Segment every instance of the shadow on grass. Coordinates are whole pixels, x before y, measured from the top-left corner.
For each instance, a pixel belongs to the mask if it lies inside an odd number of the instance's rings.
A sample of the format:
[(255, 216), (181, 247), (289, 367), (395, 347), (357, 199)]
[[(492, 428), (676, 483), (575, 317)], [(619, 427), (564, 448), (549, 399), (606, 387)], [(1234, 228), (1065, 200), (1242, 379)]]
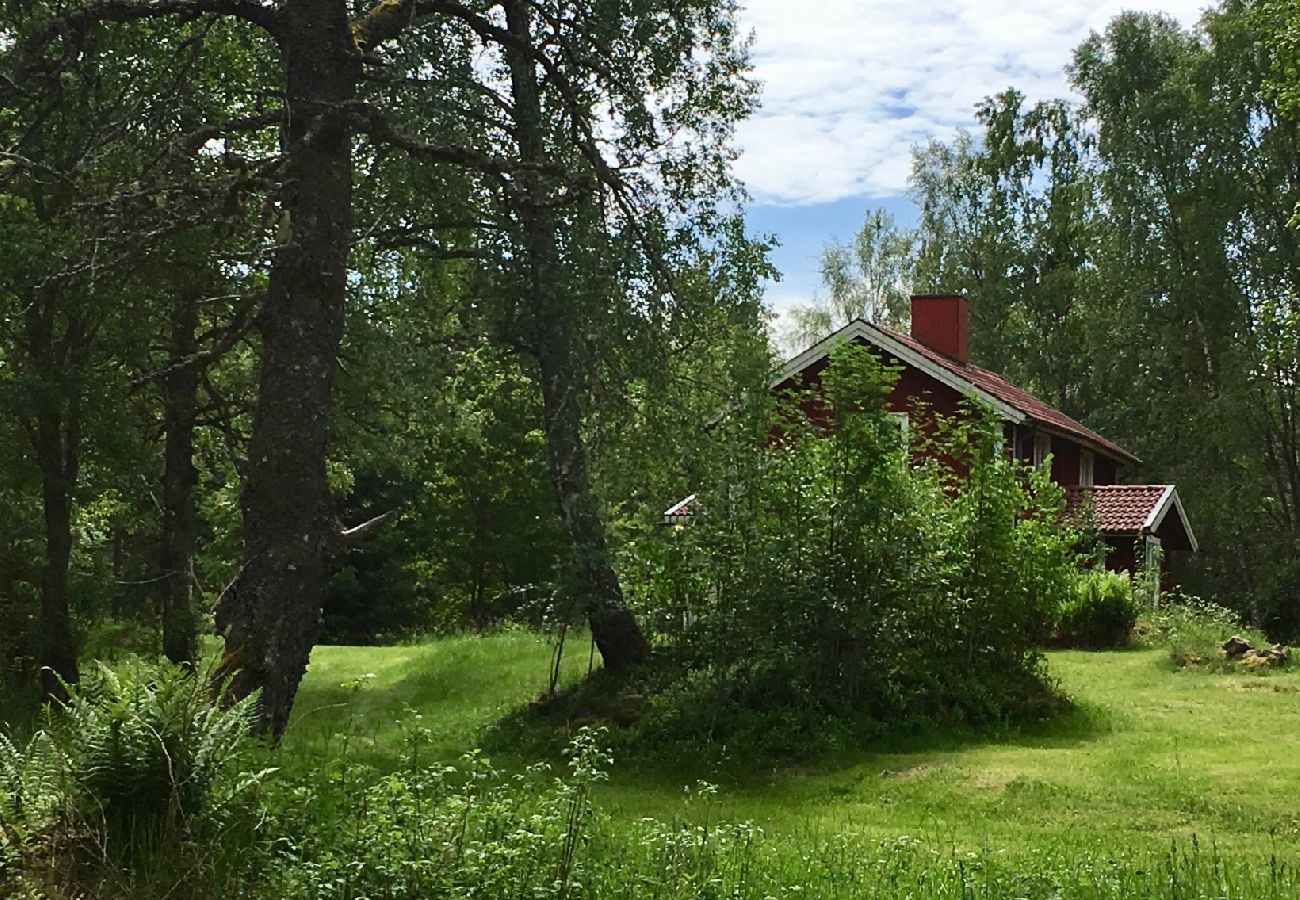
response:
[(580, 651), (566, 655), (560, 692), (544, 700), (550, 651), (535, 635), (507, 633), (486, 637), (449, 638), (424, 645), (383, 648), (324, 647), (303, 685), (284, 747), (305, 763), (337, 756), (346, 748), (348, 758), (386, 770), (407, 764), (411, 735), (421, 731), (421, 759), (454, 763), (466, 751), (480, 748), (501, 767), (517, 771), (543, 760), (559, 771), (565, 767), (564, 747), (582, 726), (608, 727), (607, 739), (617, 759), (615, 780), (633, 785), (681, 787), (699, 779), (740, 788), (767, 782), (776, 774), (829, 774), (863, 765), (901, 771), (935, 757), (989, 745), (1060, 749), (1090, 742), (1114, 730), (1115, 716), (1103, 706), (1076, 703), (1045, 719), (995, 723), (981, 727), (926, 723), (855, 727), (855, 723), (832, 723), (829, 737), (809, 718), (787, 726), (788, 748), (772, 753), (773, 740), (763, 741), (768, 719), (750, 714), (750, 735), (740, 740), (727, 728), (663, 727), (665, 701), (653, 678), (627, 684), (598, 668), (589, 680), (586, 642), (574, 641)]
[(825, 775), (875, 762), (905, 769), (939, 757), (981, 747), (1000, 746), (1045, 749), (1075, 747), (1095, 741), (1115, 730), (1115, 715), (1107, 708), (1086, 702), (1065, 702), (1053, 716), (1027, 721), (1007, 721), (981, 726), (916, 722), (856, 729), (852, 723), (830, 723), (836, 734), (826, 741), (812, 735), (795, 753), (768, 753), (754, 741), (698, 738), (678, 731), (667, 735), (656, 730), (654, 713), (641, 717), (648, 710), (644, 699), (601, 671), (591, 681), (515, 709), (484, 729), (478, 743), (495, 757), (524, 761), (546, 760), (558, 765), (567, 742), (583, 726), (607, 728), (610, 745), (619, 761), (617, 781), (678, 790), (692, 782), (707, 781), (742, 790), (769, 784), (774, 775)]

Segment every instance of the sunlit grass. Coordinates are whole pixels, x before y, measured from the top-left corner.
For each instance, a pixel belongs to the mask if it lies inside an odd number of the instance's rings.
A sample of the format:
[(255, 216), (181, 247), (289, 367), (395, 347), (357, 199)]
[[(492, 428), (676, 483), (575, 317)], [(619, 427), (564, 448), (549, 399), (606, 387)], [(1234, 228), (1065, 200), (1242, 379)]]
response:
[[(623, 760), (599, 794), (600, 806), (617, 820), (692, 815), (682, 804), (683, 788), (702, 779), (721, 784), (720, 800), (710, 814), (802, 837), (851, 834), (871, 841), (910, 836), (939, 846), (1021, 853), (1069, 845), (1164, 849), (1172, 842), (1196, 838), (1225, 850), (1267, 855), (1277, 848), (1295, 850), (1300, 828), (1300, 674), (1229, 675), (1173, 670), (1161, 650), (1110, 653), (1056, 652), (1048, 657), (1051, 671), (1078, 708), (1046, 726), (979, 734), (948, 732), (913, 735), (802, 765), (754, 768), (738, 747), (722, 765), (703, 765), (688, 747), (649, 766)], [(383, 767), (401, 755), (405, 729), (417, 722), (430, 733), (429, 752), (450, 759), (483, 742), (485, 728), (539, 695), (546, 686), (551, 649), (536, 635), (515, 631), (490, 636), (450, 638), (419, 645), (377, 648), (318, 647), (284, 744), (288, 756), (307, 760), (335, 755), (346, 741), (352, 753)], [(589, 663), (586, 639), (571, 643), (563, 668), (565, 681), (582, 677)], [(497, 748), (499, 762), (522, 767), (528, 759)]]
[[(315, 649), (282, 744), (286, 756), (324, 758), (338, 753), (344, 744), (382, 768), (400, 761), (406, 743), (405, 728), (426, 727), (432, 740), (427, 751), (450, 760), (477, 746), (480, 733), (488, 725), (539, 696), (547, 689), (552, 648), (541, 636), (522, 630), (512, 630), (482, 637), (470, 635), (450, 637), (419, 644), (375, 647), (321, 646)], [(581, 637), (569, 641), (563, 658), (561, 684), (568, 684), (587, 673), (589, 644)]]

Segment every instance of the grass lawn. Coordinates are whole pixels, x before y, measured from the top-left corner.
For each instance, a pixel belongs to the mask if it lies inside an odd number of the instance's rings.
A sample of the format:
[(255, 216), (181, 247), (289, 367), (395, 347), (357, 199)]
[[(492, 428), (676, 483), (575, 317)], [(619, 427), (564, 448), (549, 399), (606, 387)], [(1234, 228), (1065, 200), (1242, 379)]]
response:
[[(1161, 849), (1194, 836), (1228, 853), (1293, 853), (1300, 842), (1300, 673), (1224, 675), (1172, 669), (1163, 650), (1109, 653), (1056, 652), (1049, 655), (1050, 670), (1077, 704), (1076, 711), (1042, 727), (996, 734), (929, 733), (846, 753), (805, 766), (755, 769), (741, 757), (720, 768), (697, 763), (689, 753), (648, 767), (617, 763), (598, 803), (616, 819), (687, 816), (682, 787), (703, 779), (720, 785), (720, 802), (709, 815), (757, 823), (770, 832), (819, 835), (853, 833), (872, 840), (909, 836), (942, 846), (1017, 852), (1067, 843)], [(485, 637), (458, 637), (417, 645), (373, 648), (318, 647), (283, 744), (288, 759), (315, 760), (342, 752), (385, 768), (400, 758), (409, 728), (428, 729), (432, 754), (449, 759), (481, 744), (490, 725), (538, 695), (546, 687), (550, 650), (539, 637), (517, 631)], [(588, 643), (572, 640), (563, 667), (563, 681), (579, 678), (588, 670)], [(512, 769), (533, 761), (494, 746), (496, 761)]]

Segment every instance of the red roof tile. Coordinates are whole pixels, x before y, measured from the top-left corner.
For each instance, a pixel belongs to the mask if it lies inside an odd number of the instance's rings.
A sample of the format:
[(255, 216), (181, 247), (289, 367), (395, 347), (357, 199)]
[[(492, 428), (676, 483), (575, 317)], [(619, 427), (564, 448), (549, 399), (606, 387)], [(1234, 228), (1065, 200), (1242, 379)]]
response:
[(1136, 534), (1141, 532), (1164, 500), (1167, 492), (1173, 489), (1171, 485), (1110, 485), (1090, 487), (1072, 487), (1066, 489), (1066, 516), (1072, 516), (1080, 512), (1092, 501), (1094, 523), (1102, 533)]
[(875, 324), (870, 325), (937, 365), (1010, 406), (1032, 419), (1064, 433), (1091, 443), (1124, 462), (1139, 462), (1138, 458), (1128, 451), (995, 373), (967, 363), (963, 363), (931, 348), (909, 336)]

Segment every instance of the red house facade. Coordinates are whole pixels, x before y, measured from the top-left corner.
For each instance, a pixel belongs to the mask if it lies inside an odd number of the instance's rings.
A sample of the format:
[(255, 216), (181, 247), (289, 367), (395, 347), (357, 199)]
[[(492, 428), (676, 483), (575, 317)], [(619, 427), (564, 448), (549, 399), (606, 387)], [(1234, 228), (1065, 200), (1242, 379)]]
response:
[[(1197, 543), (1174, 485), (1120, 485), (1123, 466), (1140, 462), (1136, 456), (997, 374), (971, 364), (968, 355), (968, 306), (965, 297), (929, 295), (912, 297), (910, 336), (857, 319), (788, 361), (773, 375), (772, 390), (807, 395), (801, 406), (814, 421), (829, 414), (822, 399), (821, 379), (832, 351), (849, 342), (859, 343), (900, 369), (898, 379), (886, 402), (908, 430), (929, 428), (934, 416), (954, 417), (964, 415), (964, 400), (972, 396), (994, 411), (1003, 423), (1005, 452), (1027, 465), (1050, 466), (1050, 478), (1066, 489), (1068, 514), (1090, 517), (1108, 546), (1107, 568), (1133, 573), (1158, 559), (1167, 572), (1170, 551), (1196, 551)], [(665, 522), (689, 521), (693, 496), (665, 511)]]

